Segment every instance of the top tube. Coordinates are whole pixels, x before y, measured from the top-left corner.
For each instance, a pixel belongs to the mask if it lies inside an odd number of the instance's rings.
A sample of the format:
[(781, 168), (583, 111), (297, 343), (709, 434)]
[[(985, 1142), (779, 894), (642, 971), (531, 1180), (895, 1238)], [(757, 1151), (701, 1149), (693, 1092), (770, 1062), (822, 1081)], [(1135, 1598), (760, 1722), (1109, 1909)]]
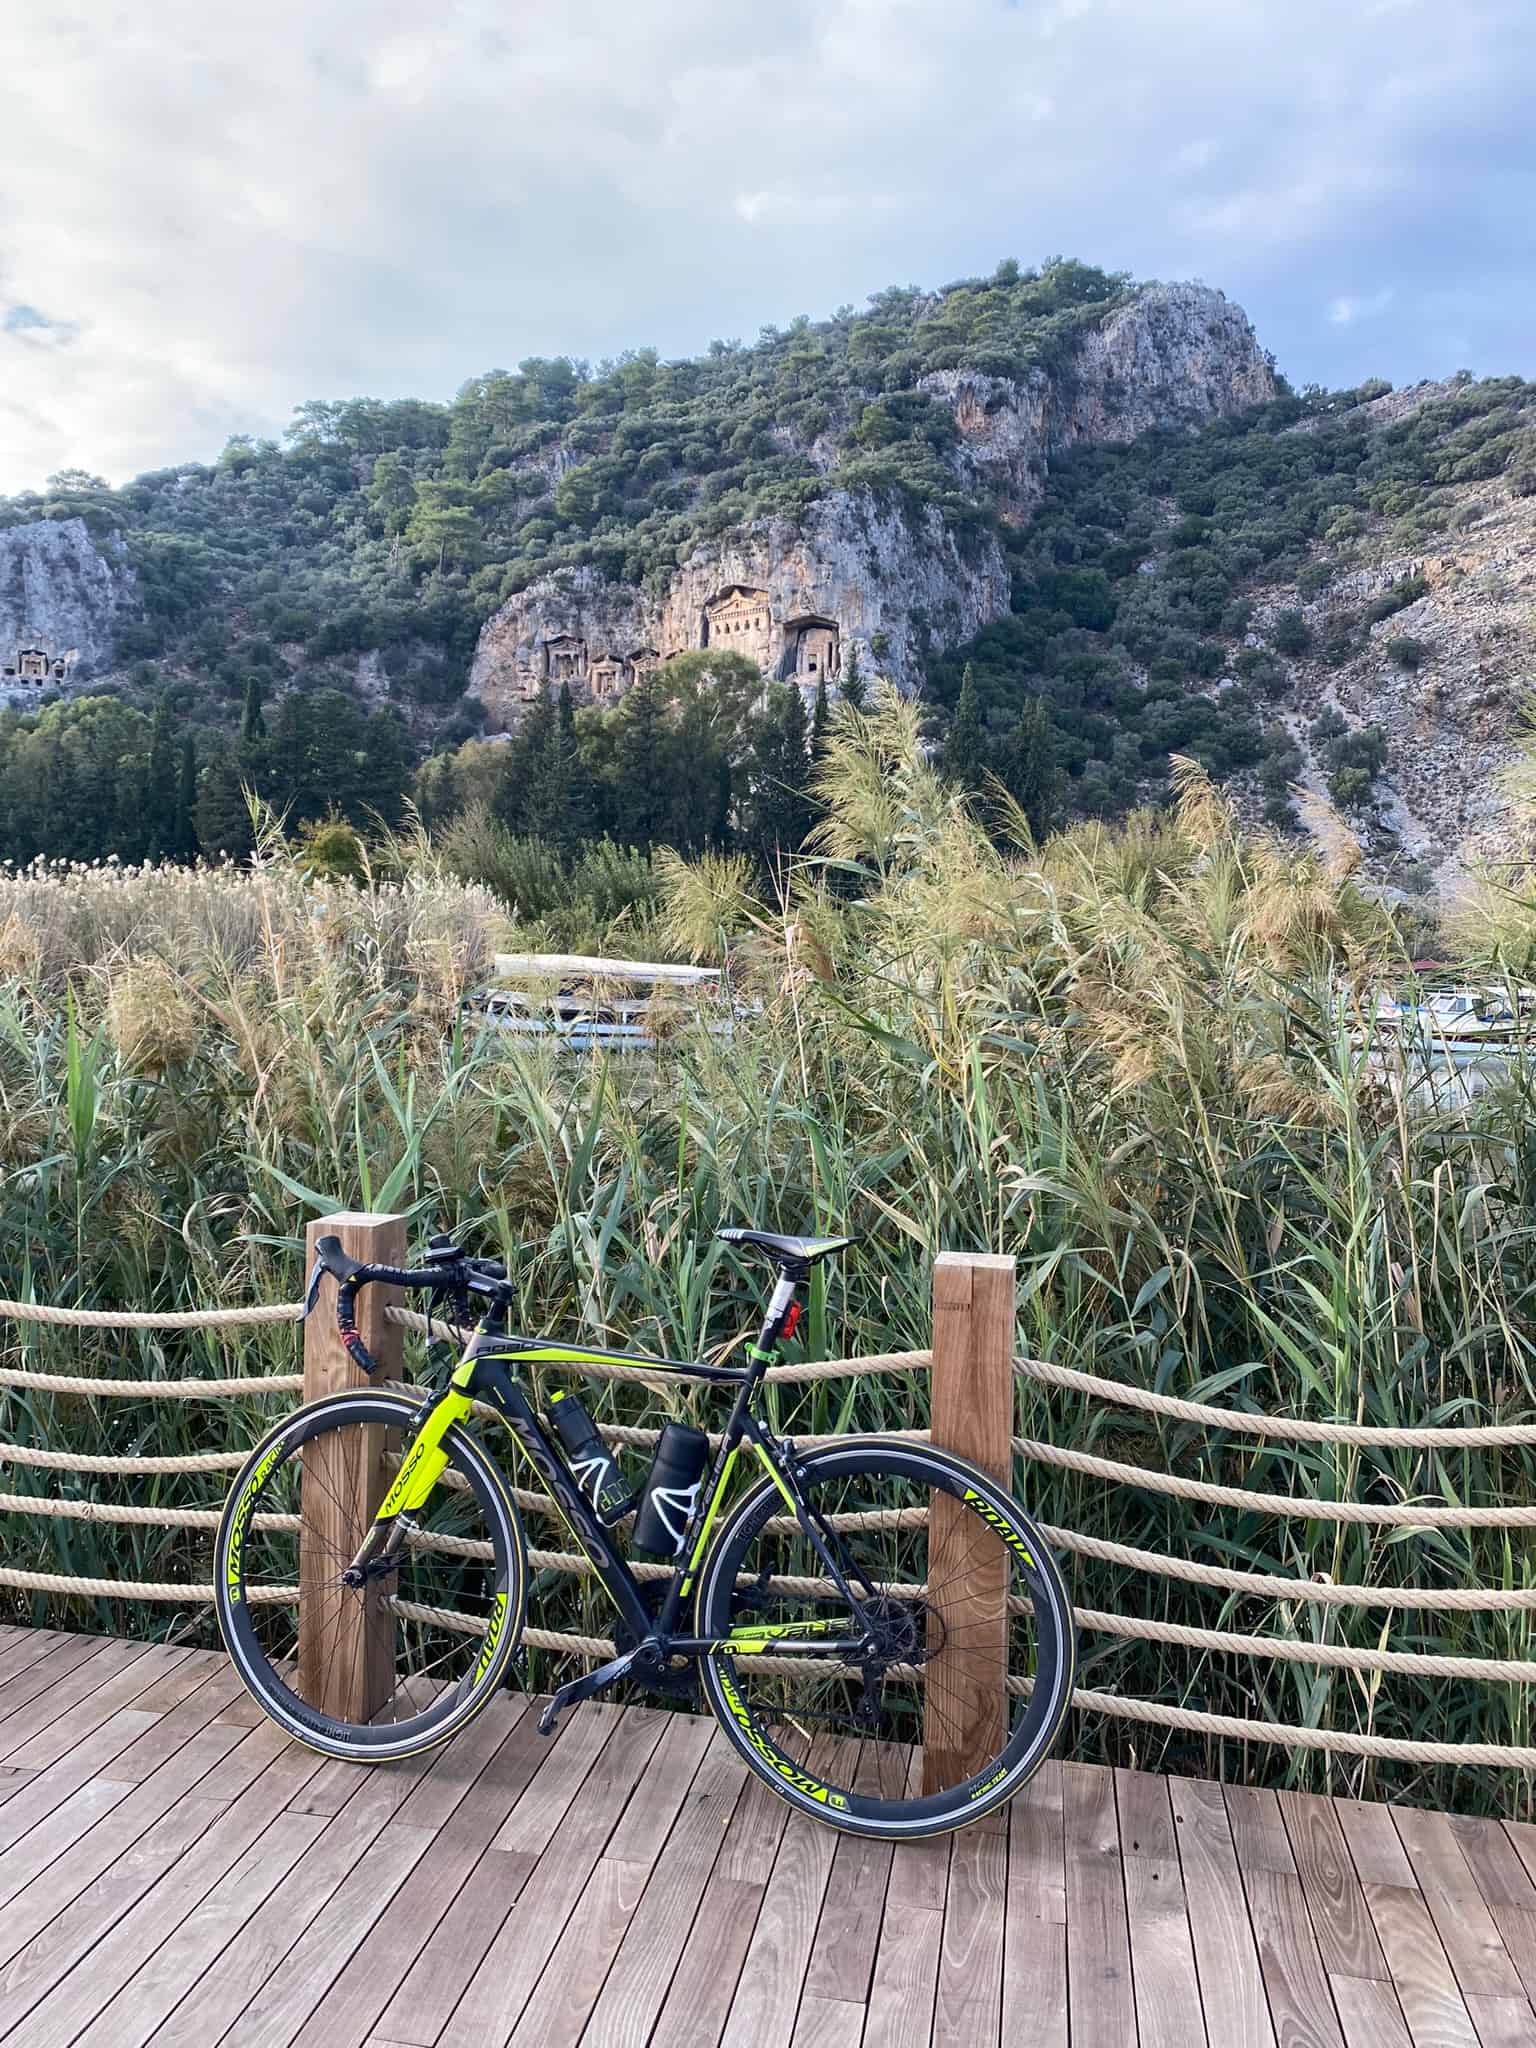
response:
[(740, 1386), (749, 1376), (749, 1368), (737, 1368), (575, 1345), (541, 1337), (480, 1331), (471, 1341), (470, 1351), (475, 1357), (494, 1356), (509, 1364), (533, 1364), (581, 1366), (618, 1364), (644, 1371), (674, 1375), (706, 1383)]

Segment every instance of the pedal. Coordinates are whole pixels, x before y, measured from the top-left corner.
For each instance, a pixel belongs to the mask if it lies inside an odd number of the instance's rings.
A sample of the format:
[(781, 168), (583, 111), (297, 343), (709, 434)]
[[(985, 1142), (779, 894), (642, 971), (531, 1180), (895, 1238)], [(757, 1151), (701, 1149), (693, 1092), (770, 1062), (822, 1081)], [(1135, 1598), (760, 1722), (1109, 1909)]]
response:
[(635, 1665), (640, 1652), (631, 1650), (585, 1674), (562, 1685), (553, 1693), (539, 1719), (537, 1732), (547, 1738), (555, 1732), (560, 1715), (568, 1708), (594, 1696), (627, 1675)]

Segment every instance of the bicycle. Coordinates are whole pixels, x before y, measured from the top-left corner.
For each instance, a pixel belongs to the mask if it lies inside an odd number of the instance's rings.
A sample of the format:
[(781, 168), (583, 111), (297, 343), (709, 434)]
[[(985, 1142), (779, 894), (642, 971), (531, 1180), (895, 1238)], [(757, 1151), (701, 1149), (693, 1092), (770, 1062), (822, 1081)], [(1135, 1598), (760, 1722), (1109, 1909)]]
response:
[[(627, 1678), (671, 1696), (702, 1696), (747, 1767), (795, 1807), (848, 1832), (888, 1840), (944, 1833), (1001, 1807), (1050, 1753), (1070, 1702), (1076, 1643), (1067, 1589), (1038, 1528), (993, 1477), (926, 1442), (857, 1435), (804, 1448), (771, 1432), (757, 1410), (765, 1375), (802, 1317), (799, 1293), (815, 1267), (854, 1241), (725, 1229), (719, 1238), (772, 1259), (778, 1271), (761, 1326), (741, 1366), (651, 1358), (507, 1334), (514, 1293), (503, 1266), (435, 1237), (420, 1270), (359, 1263), (333, 1237), (320, 1240), (305, 1312), (327, 1273), (337, 1281), (337, 1327), (354, 1362), (372, 1378), (377, 1368), (356, 1328), (357, 1293), (376, 1283), (452, 1296), (467, 1322), (476, 1299), (485, 1306), (456, 1366), (440, 1392), (366, 1386), (318, 1399), (277, 1424), (253, 1450), (230, 1490), (217, 1535), (215, 1582), (219, 1627), (242, 1680), (268, 1714), (297, 1739), (330, 1756), (374, 1762), (413, 1756), (455, 1736), (517, 1672), (532, 1569), (514, 1488), (468, 1424), (478, 1403), (502, 1422), (616, 1610), (613, 1657), (555, 1689), (538, 1724), (549, 1735), (565, 1710)], [(713, 1454), (703, 1432), (669, 1422), (639, 1501), (579, 1400), (557, 1392), (539, 1412), (519, 1368), (619, 1363), (735, 1392)], [(302, 1659), (296, 1613), (298, 1587), (318, 1602)], [(612, 1532), (633, 1509), (632, 1546), (654, 1554), (628, 1563)], [(756, 1482), (726, 1506), (743, 1459), (762, 1467)], [(324, 1527), (301, 1513), (305, 1479), (326, 1506)], [(938, 1583), (929, 1572), (937, 1549), (949, 1562)]]

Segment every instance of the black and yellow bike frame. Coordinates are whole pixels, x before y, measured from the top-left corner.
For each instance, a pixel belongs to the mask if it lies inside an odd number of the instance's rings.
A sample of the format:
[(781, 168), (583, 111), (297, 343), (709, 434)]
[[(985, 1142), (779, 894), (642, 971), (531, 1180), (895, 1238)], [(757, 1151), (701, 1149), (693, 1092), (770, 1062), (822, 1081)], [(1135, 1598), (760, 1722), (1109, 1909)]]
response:
[[(775, 1344), (748, 1346), (749, 1364), (741, 1369), (510, 1338), (487, 1317), (470, 1341), (446, 1388), (428, 1402), (359, 1557), (361, 1563), (397, 1522), (425, 1505), (448, 1464), (442, 1441), (454, 1424), (467, 1421), (477, 1403), (493, 1409), (544, 1486), (636, 1644), (649, 1646), (658, 1657), (699, 1656), (727, 1648), (734, 1655), (802, 1650), (822, 1656), (851, 1655), (867, 1648), (866, 1638), (830, 1634), (827, 1622), (734, 1628), (726, 1638), (677, 1633), (744, 1444), (755, 1457), (818, 1552), (832, 1580), (857, 1613), (860, 1604), (836, 1559), (832, 1533), (819, 1527), (798, 1486), (792, 1454), (760, 1426), (751, 1405), (764, 1374), (777, 1355)], [(546, 1429), (519, 1376), (519, 1368), (541, 1365), (569, 1368), (619, 1363), (736, 1390), (736, 1398), (660, 1606), (648, 1604), (631, 1569), (583, 1495), (557, 1442)]]

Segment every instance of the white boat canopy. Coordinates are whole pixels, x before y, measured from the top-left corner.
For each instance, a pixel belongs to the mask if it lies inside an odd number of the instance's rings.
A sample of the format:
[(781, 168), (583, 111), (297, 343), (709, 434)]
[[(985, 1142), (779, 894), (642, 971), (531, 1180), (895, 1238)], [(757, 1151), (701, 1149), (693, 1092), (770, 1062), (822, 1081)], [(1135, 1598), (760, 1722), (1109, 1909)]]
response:
[(516, 981), (545, 979), (584, 978), (695, 986), (720, 980), (720, 970), (706, 967), (641, 962), (570, 954), (499, 954), (494, 955), (494, 973), (498, 979)]

